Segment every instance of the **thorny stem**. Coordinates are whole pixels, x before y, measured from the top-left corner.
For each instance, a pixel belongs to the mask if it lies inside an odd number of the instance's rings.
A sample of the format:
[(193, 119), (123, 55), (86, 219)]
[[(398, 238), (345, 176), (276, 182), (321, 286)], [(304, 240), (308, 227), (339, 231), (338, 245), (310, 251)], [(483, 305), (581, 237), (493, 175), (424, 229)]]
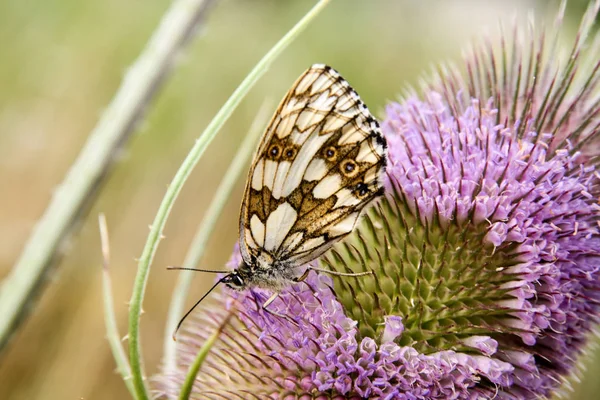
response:
[[(236, 153), (217, 190), (193, 239), (188, 252), (182, 265), (183, 268), (193, 268), (197, 266), (204, 253), (208, 240), (229, 197), (241, 173), (247, 165), (247, 161), (264, 126), (269, 106), (264, 103), (251, 126), (248, 133)], [(163, 349), (165, 362), (164, 374), (174, 371), (176, 360), (176, 343), (170, 338), (174, 328), (181, 317), (194, 272), (190, 271), (182, 271), (179, 275), (176, 285), (174, 289), (167, 319)]]
[(263, 57), (237, 88), (212, 120), (196, 142), (174, 177), (160, 205), (153, 223), (141, 256), (139, 262), (130, 304), (129, 320), (130, 360), (132, 371), (132, 376), (138, 399), (148, 399), (147, 391), (144, 380), (139, 332), (139, 326), (142, 309), (142, 303), (152, 260), (156, 252), (167, 218), (176, 199), (189, 175), (214, 137), (244, 97), (277, 57), (306, 27), (327, 4), (330, 0), (321, 0)]

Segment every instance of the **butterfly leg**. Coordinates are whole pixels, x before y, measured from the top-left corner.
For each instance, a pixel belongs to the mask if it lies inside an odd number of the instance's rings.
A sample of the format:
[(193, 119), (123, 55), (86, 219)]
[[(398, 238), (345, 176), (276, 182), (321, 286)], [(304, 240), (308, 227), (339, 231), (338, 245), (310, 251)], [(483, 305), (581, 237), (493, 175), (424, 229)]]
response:
[(295, 321), (288, 316), (268, 309), (268, 307), (279, 295), (278, 291), (274, 293), (269, 297), (261, 307), (264, 311), (274, 316), (279, 317), (285, 319), (296, 326), (300, 326)]
[(262, 308), (266, 310), (269, 304), (270, 305), (278, 296), (279, 294), (280, 293), (276, 292), (268, 298), (262, 306)]
[(345, 273), (334, 271), (319, 268), (313, 267), (309, 267), (305, 272), (299, 279), (300, 280), (304, 280), (306, 277), (309, 271), (312, 270), (319, 272), (325, 273), (336, 276), (341, 276), (356, 277), (369, 275), (373, 274), (373, 271), (369, 271), (357, 273)]
[(331, 275), (340, 276), (345, 276), (356, 277), (370, 275), (374, 272), (370, 271), (355, 273), (345, 273), (334, 271), (313, 267), (308, 267), (303, 274), (299, 277), (294, 278), (293, 281), (297, 283), (305, 280), (309, 274), (310, 270), (313, 270), (319, 272), (327, 273)]
[(310, 267), (306, 269), (303, 274), (299, 277), (294, 278), (293, 281), (297, 283), (300, 282), (304, 281), (307, 277), (311, 269)]

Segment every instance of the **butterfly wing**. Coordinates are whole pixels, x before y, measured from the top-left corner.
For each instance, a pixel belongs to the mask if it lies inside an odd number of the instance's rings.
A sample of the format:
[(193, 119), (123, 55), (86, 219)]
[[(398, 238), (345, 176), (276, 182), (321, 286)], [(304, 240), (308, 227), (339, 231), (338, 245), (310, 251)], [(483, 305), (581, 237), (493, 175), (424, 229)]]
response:
[(249, 173), (240, 218), (240, 247), (244, 260), (248, 263), (262, 251), (266, 251), (275, 259), (293, 266), (303, 264), (317, 257), (328, 249), (337, 241), (352, 231), (364, 206), (383, 193), (381, 177), (386, 165), (386, 143), (376, 121), (350, 85), (333, 69), (324, 65), (313, 65), (298, 79), (282, 101), (263, 136)]

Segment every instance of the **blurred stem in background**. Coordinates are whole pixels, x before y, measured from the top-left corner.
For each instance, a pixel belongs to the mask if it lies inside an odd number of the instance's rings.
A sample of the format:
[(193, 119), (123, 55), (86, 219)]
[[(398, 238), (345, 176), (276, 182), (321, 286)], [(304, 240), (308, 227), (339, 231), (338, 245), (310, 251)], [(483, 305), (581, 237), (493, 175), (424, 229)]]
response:
[(180, 0), (175, 2), (166, 14), (157, 30), (136, 62), (128, 71), (111, 103), (90, 135), (85, 145), (65, 177), (64, 181), (58, 186), (50, 203), (34, 229), (19, 259), (0, 287), (0, 351), (4, 347), (23, 319), (27, 310), (33, 308), (35, 298), (40, 295), (49, 269), (60, 257), (61, 246), (78, 229), (78, 224), (88, 211), (115, 160), (114, 156), (131, 135), (144, 111), (169, 74), (176, 57), (192, 36), (205, 16), (213, 0)]

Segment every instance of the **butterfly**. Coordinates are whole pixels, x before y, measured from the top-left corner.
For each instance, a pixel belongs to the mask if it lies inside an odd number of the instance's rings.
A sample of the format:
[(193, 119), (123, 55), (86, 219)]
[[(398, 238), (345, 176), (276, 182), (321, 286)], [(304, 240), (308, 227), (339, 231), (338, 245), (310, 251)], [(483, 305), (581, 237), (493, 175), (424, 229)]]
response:
[[(241, 208), (239, 223), (239, 246), (243, 262), (234, 270), (226, 274), (198, 302), (186, 316), (221, 282), (236, 291), (256, 287), (273, 290), (274, 294), (263, 305), (264, 310), (284, 287), (303, 280), (311, 269), (338, 275), (356, 275), (318, 269), (310, 266), (301, 275), (299, 268), (320, 256), (352, 231), (365, 207), (384, 193), (382, 178), (387, 162), (387, 145), (378, 123), (356, 92), (340, 74), (329, 66), (316, 64), (304, 72), (293, 85), (281, 102), (262, 137), (249, 171)], [(200, 270), (207, 272), (223, 271)]]

